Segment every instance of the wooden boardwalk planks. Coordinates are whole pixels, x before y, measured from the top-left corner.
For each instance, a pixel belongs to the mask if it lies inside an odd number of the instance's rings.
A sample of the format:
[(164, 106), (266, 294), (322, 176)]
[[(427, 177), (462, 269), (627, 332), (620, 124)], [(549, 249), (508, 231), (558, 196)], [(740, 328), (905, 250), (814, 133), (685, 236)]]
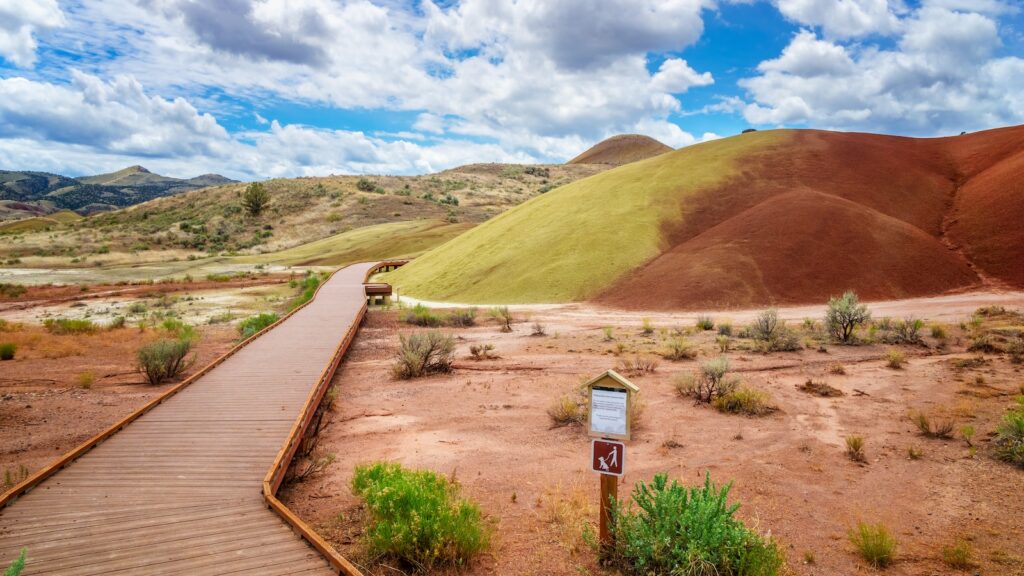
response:
[(311, 393), (352, 326), (361, 318), (365, 300), (363, 281), (376, 264), (358, 264), (338, 271), (321, 287), (313, 301), (273, 329), (246, 345), (208, 372), (0, 510), (0, 563), (11, 561), (22, 547), (29, 549), (25, 576), (48, 574), (86, 575), (159, 574), (330, 574), (336, 572), (322, 555), (300, 538), (268, 505), (262, 492), (265, 477), (290, 434)]

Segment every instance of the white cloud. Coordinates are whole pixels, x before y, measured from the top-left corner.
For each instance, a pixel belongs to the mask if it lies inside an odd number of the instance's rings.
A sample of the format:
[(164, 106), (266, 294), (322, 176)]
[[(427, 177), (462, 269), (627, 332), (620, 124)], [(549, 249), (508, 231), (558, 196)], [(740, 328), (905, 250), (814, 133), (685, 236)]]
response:
[(19, 67), (30, 67), (35, 63), (37, 44), (35, 37), (36, 31), (65, 26), (66, 20), (56, 0), (0, 0), (0, 56)]
[(758, 76), (741, 81), (753, 101), (743, 110), (747, 120), (756, 124), (808, 124), (816, 127), (936, 135), (1024, 122), (1024, 112), (1019, 95), (1021, 82), (1015, 74), (1024, 67), (1024, 60), (1016, 57), (991, 58), (1000, 41), (997, 24), (989, 16), (970, 12), (959, 12), (933, 6), (923, 6), (903, 20), (896, 48), (890, 49), (818, 39), (811, 31), (797, 33), (779, 58), (760, 63)]
[(844, 38), (864, 36), (872, 34), (888, 35), (899, 29), (899, 19), (897, 14), (905, 9), (902, 2), (898, 0), (774, 0), (784, 17), (801, 24), (821, 27), (827, 37)]
[(706, 86), (714, 83), (713, 77), (710, 72), (699, 73), (692, 69), (684, 59), (671, 58), (664, 61), (652, 79), (652, 87), (656, 90), (667, 93), (682, 93), (695, 86)]

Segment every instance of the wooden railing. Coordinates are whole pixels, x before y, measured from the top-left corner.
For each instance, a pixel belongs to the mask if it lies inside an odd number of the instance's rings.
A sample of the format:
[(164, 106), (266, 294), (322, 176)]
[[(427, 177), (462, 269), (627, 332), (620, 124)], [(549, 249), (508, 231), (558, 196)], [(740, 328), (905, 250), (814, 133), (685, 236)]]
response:
[[(294, 531), (322, 554), (335, 570), (350, 576), (362, 576), (361, 572), (334, 549), (296, 515), (277, 499), (276, 494), (282, 483), (298, 447), (305, 437), (306, 433), (343, 356), (347, 351), (365, 315), (367, 308), (364, 295), (360, 295), (360, 309), (334, 354), (309, 395), (298, 418), (291, 428), (288, 438), (275, 459), (262, 484), (263, 496), (269, 508), (279, 515)], [(181, 382), (114, 424), (62, 456), (0, 495), (0, 509), (8, 505), (37, 486), (42, 482), (133, 422), (199, 379), (250, 343), (271, 330), (314, 301), (330, 277), (319, 285), (313, 298), (292, 310), (277, 321), (239, 343), (230, 350)], [(386, 266), (397, 267), (406, 264), (409, 260), (391, 260), (378, 263), (366, 273), (364, 281)]]

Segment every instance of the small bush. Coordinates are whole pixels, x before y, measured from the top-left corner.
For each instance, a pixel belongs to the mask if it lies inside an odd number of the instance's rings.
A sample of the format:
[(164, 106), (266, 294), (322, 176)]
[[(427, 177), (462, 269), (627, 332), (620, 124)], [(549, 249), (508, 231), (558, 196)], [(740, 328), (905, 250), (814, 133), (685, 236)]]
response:
[(490, 310), (490, 316), (499, 322), (502, 332), (512, 332), (512, 324), (515, 320), (513, 315), (508, 306), (502, 306), (500, 307), (495, 307)]
[(867, 323), (870, 319), (870, 313), (865, 305), (860, 304), (855, 293), (848, 291), (840, 297), (833, 297), (828, 301), (825, 322), (827, 330), (835, 341), (846, 344), (852, 343), (856, 328)]
[(955, 421), (951, 419), (934, 420), (924, 412), (919, 410), (911, 412), (910, 419), (918, 429), (922, 435), (931, 438), (936, 438), (947, 439), (951, 437), (955, 426)]
[(166, 318), (161, 324), (161, 329), (178, 339), (183, 340), (196, 340), (195, 328), (187, 324), (176, 318)]
[(474, 344), (470, 346), (470, 353), (473, 360), (482, 360), (496, 358), (492, 353), (495, 348), (492, 344)]
[(293, 298), (289, 304), (289, 310), (293, 310), (312, 300), (321, 282), (320, 278), (315, 275), (309, 275), (299, 282), (298, 286), (301, 290), (298, 295)]
[(932, 338), (938, 340), (942, 341), (947, 339), (948, 335), (946, 329), (944, 325), (936, 323), (930, 326), (930, 333)]
[(586, 407), (580, 403), (579, 395), (566, 394), (562, 396), (553, 403), (547, 409), (547, 413), (555, 427), (571, 425), (581, 424), (587, 419)]
[(84, 371), (78, 375), (77, 379), (79, 387), (83, 389), (91, 389), (92, 386), (95, 380), (95, 373), (92, 371)]
[(446, 373), (450, 371), (453, 360), (454, 346), (454, 338), (450, 335), (442, 334), (436, 331), (432, 331), (421, 334), (401, 335), (398, 356), (392, 370), (394, 377), (401, 379), (410, 379), (437, 373)]
[(907, 453), (909, 460), (920, 460), (923, 456), (923, 451), (920, 449), (912, 446), (907, 448)]
[(27, 290), (23, 285), (12, 283), (0, 283), (0, 297), (5, 298), (17, 298), (24, 294)]
[(652, 335), (654, 332), (654, 327), (649, 318), (644, 317), (642, 320), (641, 330), (641, 334), (646, 335)]
[(735, 390), (739, 383), (738, 379), (728, 376), (729, 362), (727, 357), (721, 356), (702, 363), (696, 373), (692, 375), (682, 375), (675, 383), (677, 391), (683, 396), (692, 397), (697, 403), (711, 403), (718, 397), (726, 395)]
[(857, 526), (849, 532), (848, 538), (860, 556), (875, 568), (887, 568), (893, 562), (897, 543), (895, 538), (884, 524), (880, 523), (872, 525), (860, 521)]
[(631, 359), (627, 358), (621, 358), (618, 363), (617, 370), (623, 374), (632, 375), (641, 375), (655, 372), (658, 366), (658, 361), (651, 357), (642, 356), (638, 354)]
[[(1024, 468), (1024, 396), (1017, 398), (1017, 406), (1004, 416), (999, 426), (994, 440), (995, 452), (998, 459)], [(1024, 386), (1021, 391), (1024, 393)]]
[(834, 362), (829, 365), (828, 370), (829, 373), (835, 375), (845, 375), (846, 373), (844, 365), (838, 362)]
[(745, 387), (740, 387), (723, 395), (716, 397), (713, 402), (713, 406), (720, 412), (753, 416), (762, 416), (770, 413), (777, 409), (771, 403), (771, 398), (767, 392)]
[(809, 379), (802, 385), (798, 385), (797, 389), (810, 394), (822, 397), (838, 397), (843, 396), (843, 392), (840, 390), (824, 382)]
[(1024, 338), (1020, 337), (1016, 337), (1009, 340), (1006, 349), (1012, 363), (1017, 364), (1024, 363)]
[(455, 327), (470, 327), (476, 324), (477, 307), (469, 307), (471, 308), (455, 310), (447, 314), (443, 321), (445, 325)]
[(97, 328), (95, 324), (87, 319), (62, 319), (48, 319), (44, 321), (44, 327), (51, 333), (59, 335), (80, 334), (90, 334), (96, 332)]
[(885, 358), (887, 367), (894, 369), (901, 369), (906, 362), (904, 354), (900, 350), (892, 349), (887, 352)]
[(532, 326), (532, 331), (531, 336), (546, 336), (546, 329), (545, 325), (539, 322), (534, 322)]
[(377, 186), (371, 181), (365, 178), (361, 178), (357, 181), (356, 186), (357, 190), (365, 192), (374, 192)]
[(615, 546), (608, 560), (627, 576), (658, 574), (740, 576), (774, 576), (781, 571), (784, 561), (783, 553), (770, 538), (762, 537), (734, 517), (740, 505), (727, 503), (731, 484), (721, 487), (711, 483), (710, 474), (706, 476), (703, 486), (685, 487), (674, 481), (669, 483), (666, 474), (657, 474), (649, 484), (642, 481), (635, 484), (628, 506), (616, 501), (613, 507)]
[(418, 326), (435, 327), (440, 326), (442, 322), (440, 317), (432, 312), (428, 307), (418, 303), (413, 308), (406, 311), (404, 321), (409, 324)]
[(962, 570), (966, 570), (971, 568), (975, 565), (972, 560), (972, 549), (970, 543), (965, 540), (960, 539), (952, 545), (943, 547), (942, 552), (943, 561), (952, 568)]
[(859, 435), (852, 435), (845, 438), (846, 448), (846, 454), (852, 461), (862, 463), (866, 462), (865, 443), (864, 437)]
[(728, 336), (720, 335), (716, 337), (715, 342), (718, 347), (720, 352), (724, 354), (725, 353), (729, 352), (732, 342), (731, 338)]
[(243, 194), (241, 204), (249, 216), (254, 217), (260, 216), (266, 209), (270, 202), (270, 194), (261, 182), (253, 182), (248, 185)]
[(614, 340), (614, 328), (610, 326), (607, 326), (602, 328), (604, 336), (604, 341), (610, 341)]
[(993, 354), (1001, 352), (1000, 348), (996, 344), (991, 335), (987, 334), (981, 334), (983, 335), (976, 336), (968, 347), (968, 351), (972, 352), (989, 353)]
[(891, 329), (885, 332), (881, 338), (882, 342), (890, 344), (921, 344), (922, 340), (920, 332), (924, 325), (923, 321), (912, 317), (907, 318), (891, 323)]
[(733, 335), (733, 329), (731, 323), (721, 322), (718, 325), (718, 335), (730, 337)]
[(4, 361), (13, 360), (16, 354), (17, 346), (15, 343), (0, 343), (0, 361)]
[(712, 318), (704, 315), (699, 315), (696, 320), (696, 328), (705, 331), (714, 330), (715, 324)]
[(661, 356), (666, 359), (676, 361), (694, 359), (697, 355), (698, 350), (684, 338), (678, 337), (669, 341), (666, 349), (662, 352)]
[(244, 340), (253, 336), (276, 322), (280, 317), (274, 313), (262, 313), (242, 320), (238, 326), (240, 338)]
[(138, 367), (150, 383), (155, 385), (169, 379), (175, 378), (192, 364), (194, 357), (189, 361), (188, 357), (193, 341), (186, 339), (162, 339), (142, 346), (137, 353)]
[(784, 322), (779, 319), (777, 311), (773, 309), (769, 309), (760, 313), (752, 324), (747, 327), (746, 333), (756, 341), (758, 350), (766, 353), (776, 351), (794, 351), (799, 349), (799, 343), (795, 334), (785, 326)]
[(431, 471), (407, 469), (396, 463), (375, 463), (356, 467), (351, 484), (353, 493), (365, 501), (369, 517), (364, 536), (372, 555), (393, 558), (410, 567), (429, 571), (436, 567), (465, 565), (476, 555), (489, 547), (490, 528), (486, 525), (476, 504), (461, 497), (459, 485)]

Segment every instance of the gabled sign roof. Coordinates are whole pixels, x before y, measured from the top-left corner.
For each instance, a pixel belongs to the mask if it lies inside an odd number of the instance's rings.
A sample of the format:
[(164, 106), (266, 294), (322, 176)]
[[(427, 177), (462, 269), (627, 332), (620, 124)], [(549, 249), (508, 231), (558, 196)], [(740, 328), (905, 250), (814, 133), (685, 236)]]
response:
[(587, 382), (585, 386), (589, 388), (591, 386), (606, 378), (609, 378), (620, 384), (632, 392), (635, 393), (639, 392), (639, 388), (627, 379), (613, 370), (608, 369), (605, 373), (601, 374)]

